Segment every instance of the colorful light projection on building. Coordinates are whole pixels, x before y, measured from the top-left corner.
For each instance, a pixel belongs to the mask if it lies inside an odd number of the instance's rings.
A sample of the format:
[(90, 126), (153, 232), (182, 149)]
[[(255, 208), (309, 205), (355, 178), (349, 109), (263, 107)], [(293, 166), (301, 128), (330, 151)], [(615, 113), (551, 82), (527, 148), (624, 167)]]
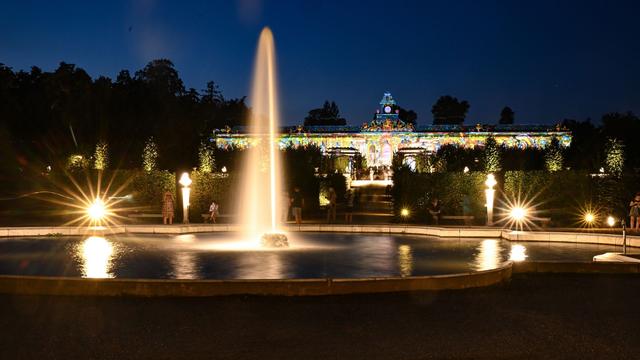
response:
[[(372, 121), (359, 127), (347, 126), (296, 126), (283, 129), (278, 140), (280, 149), (318, 146), (324, 154), (337, 152), (341, 149), (358, 152), (365, 157), (369, 166), (390, 166), (394, 153), (400, 150), (407, 149), (425, 151), (433, 153), (443, 146), (450, 145), (467, 148), (483, 147), (487, 138), (492, 136), (498, 144), (510, 148), (528, 149), (533, 148), (542, 149), (549, 145), (554, 137), (558, 138), (561, 146), (568, 147), (572, 141), (571, 133), (559, 127), (510, 125), (504, 126), (479, 125), (468, 127), (453, 125), (424, 126), (416, 128), (411, 124), (403, 122), (399, 117), (400, 109), (390, 92), (385, 92)], [(228, 128), (215, 132), (211, 140), (220, 149), (238, 148), (242, 149), (256, 145), (259, 140), (241, 129), (234, 131)]]
[[(533, 148), (542, 149), (549, 145), (554, 136), (558, 138), (562, 146), (566, 147), (570, 145), (572, 138), (570, 133), (565, 131), (533, 132), (467, 132), (453, 133), (431, 132), (370, 132), (348, 133), (314, 133), (310, 132), (280, 135), (278, 141), (280, 148), (318, 146), (324, 153), (332, 149), (354, 149), (366, 156), (368, 164), (375, 166), (390, 166), (393, 153), (403, 149), (419, 149), (435, 153), (441, 146), (450, 145), (467, 148), (483, 147), (486, 140), (489, 136), (493, 136), (498, 143), (508, 148), (528, 149)], [(212, 139), (219, 149), (242, 148), (254, 146), (259, 140), (248, 134), (235, 133), (237, 134), (219, 134)]]

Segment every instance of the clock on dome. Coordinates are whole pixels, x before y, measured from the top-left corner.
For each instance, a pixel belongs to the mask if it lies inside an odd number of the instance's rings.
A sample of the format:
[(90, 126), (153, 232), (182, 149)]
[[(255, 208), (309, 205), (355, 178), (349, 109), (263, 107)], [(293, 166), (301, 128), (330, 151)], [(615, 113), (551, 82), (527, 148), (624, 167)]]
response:
[(391, 107), (387, 105), (387, 106), (384, 107), (384, 112), (388, 114), (390, 113), (392, 109), (391, 108)]

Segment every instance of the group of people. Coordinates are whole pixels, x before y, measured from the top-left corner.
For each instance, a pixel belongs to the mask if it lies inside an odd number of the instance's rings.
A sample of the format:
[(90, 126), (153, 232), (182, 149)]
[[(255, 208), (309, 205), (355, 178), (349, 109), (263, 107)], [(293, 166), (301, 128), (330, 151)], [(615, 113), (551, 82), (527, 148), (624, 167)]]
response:
[[(171, 225), (173, 223), (175, 207), (175, 203), (174, 198), (171, 192), (167, 191), (163, 194), (162, 209), (163, 224), (167, 225), (167, 224)], [(209, 216), (208, 220), (212, 222), (212, 223), (216, 223), (216, 220), (219, 214), (218, 212), (219, 206), (217, 202), (213, 200), (209, 208)]]
[[(334, 188), (330, 187), (328, 190), (327, 198), (328, 202), (327, 209), (327, 222), (330, 223), (336, 222), (337, 206), (337, 194)], [(355, 199), (355, 195), (352, 189), (348, 189), (345, 193), (345, 223), (352, 223), (353, 218), (353, 214)]]
[[(304, 200), (299, 188), (296, 187), (290, 197), (285, 191), (283, 203), (289, 205), (283, 207), (283, 222), (288, 221), (289, 215), (291, 212), (297, 225), (301, 224), (302, 220), (302, 209), (304, 206)], [(327, 197), (328, 202), (327, 207), (327, 222), (335, 222), (337, 214), (337, 206), (338, 198), (334, 187), (329, 187)], [(348, 189), (345, 194), (345, 201), (346, 205), (345, 214), (345, 222), (351, 223), (353, 219), (353, 213), (355, 197), (353, 190)]]
[[(302, 209), (304, 206), (304, 199), (300, 190), (297, 186), (290, 197), (288, 192), (284, 192), (283, 209), (282, 221), (286, 223), (289, 219), (289, 213), (291, 212), (297, 225), (302, 224)], [(331, 223), (336, 221), (336, 217), (338, 206), (338, 195), (333, 187), (330, 187), (326, 197), (329, 202), (327, 205), (327, 222)], [(350, 188), (345, 194), (345, 201), (346, 205), (345, 214), (345, 222), (350, 224), (353, 220), (353, 210), (355, 199), (355, 194)]]
[[(304, 206), (304, 200), (299, 187), (295, 187), (291, 196), (286, 191), (284, 194), (283, 205), (283, 214), (282, 221), (287, 222), (290, 214), (292, 214), (296, 224), (300, 225), (302, 222), (302, 209)], [(163, 224), (173, 224), (175, 203), (174, 198), (171, 192), (167, 191), (163, 196), (162, 210)], [(640, 192), (639, 191), (629, 203), (630, 230), (640, 230)], [(327, 222), (331, 223), (336, 221), (337, 206), (337, 194), (334, 188), (330, 186), (327, 197), (328, 202), (327, 209)], [(442, 212), (440, 200), (434, 195), (429, 202), (427, 209), (428, 215), (434, 225), (438, 225)], [(345, 194), (345, 223), (352, 223), (355, 198), (355, 194), (352, 189), (348, 189)], [(209, 219), (212, 223), (216, 223), (219, 212), (219, 205), (214, 199), (209, 208)]]
[[(287, 192), (283, 193), (283, 208), (282, 221), (287, 223), (290, 213), (293, 217), (296, 224), (300, 225), (302, 222), (302, 210), (304, 206), (304, 199), (299, 187), (295, 187), (291, 195)], [(162, 210), (163, 224), (173, 224), (175, 201), (172, 193), (168, 191), (163, 194)], [(337, 210), (337, 195), (334, 188), (330, 186), (327, 198), (329, 202), (327, 206), (327, 222), (335, 222)], [(345, 202), (346, 206), (345, 213), (345, 223), (352, 223), (355, 198), (354, 190), (348, 189), (345, 194)], [(216, 200), (213, 200), (208, 211), (209, 215), (208, 220), (215, 224), (219, 215), (219, 205)]]

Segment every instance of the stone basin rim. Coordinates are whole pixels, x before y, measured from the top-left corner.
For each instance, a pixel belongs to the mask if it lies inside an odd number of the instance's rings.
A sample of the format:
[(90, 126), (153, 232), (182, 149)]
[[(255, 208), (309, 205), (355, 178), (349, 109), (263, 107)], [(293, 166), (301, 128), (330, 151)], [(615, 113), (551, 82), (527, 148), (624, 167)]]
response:
[[(540, 230), (514, 231), (507, 229), (492, 227), (438, 227), (394, 224), (378, 225), (349, 225), (311, 224), (293, 225), (289, 224), (282, 227), (283, 232), (307, 232), (368, 233), (422, 235), (443, 238), (493, 238), (511, 241), (528, 242), (552, 242), (611, 245), (622, 246), (622, 234), (611, 234), (591, 232)], [(103, 229), (93, 229), (68, 226), (26, 227), (0, 227), (0, 238), (7, 237), (62, 236), (78, 236), (132, 234), (145, 235), (143, 234), (175, 235), (201, 233), (235, 232), (240, 230), (242, 226), (230, 224), (181, 224), (177, 225), (118, 225)], [(640, 236), (627, 235), (627, 246), (640, 249)]]

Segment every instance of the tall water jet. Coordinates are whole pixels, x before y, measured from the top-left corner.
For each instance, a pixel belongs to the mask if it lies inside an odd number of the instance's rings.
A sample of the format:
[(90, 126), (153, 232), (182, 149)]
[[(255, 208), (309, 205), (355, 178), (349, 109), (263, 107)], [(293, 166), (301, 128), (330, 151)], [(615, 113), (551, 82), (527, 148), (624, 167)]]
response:
[(253, 146), (248, 152), (243, 172), (243, 182), (241, 202), (239, 207), (245, 234), (249, 239), (260, 239), (263, 245), (279, 247), (288, 245), (286, 238), (279, 230), (278, 216), (280, 205), (277, 201), (282, 190), (281, 164), (277, 140), (279, 117), (276, 77), (276, 69), (275, 48), (273, 34), (269, 28), (265, 27), (260, 34), (255, 63), (251, 96), (252, 112), (249, 124), (249, 132), (252, 136)]

